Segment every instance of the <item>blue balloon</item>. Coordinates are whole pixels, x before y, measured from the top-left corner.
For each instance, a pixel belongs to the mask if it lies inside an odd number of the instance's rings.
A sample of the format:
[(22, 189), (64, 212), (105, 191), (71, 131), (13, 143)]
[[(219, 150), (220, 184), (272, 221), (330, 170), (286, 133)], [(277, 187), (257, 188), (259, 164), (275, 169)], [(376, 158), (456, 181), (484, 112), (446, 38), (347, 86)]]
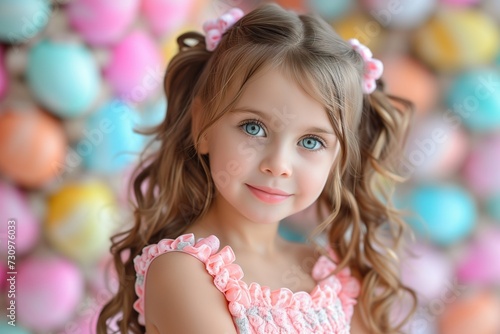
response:
[(424, 185), (414, 188), (403, 200), (403, 205), (408, 208), (411, 214), (407, 219), (407, 221), (417, 234), (426, 238), (439, 245), (446, 246), (456, 243), (467, 237), (473, 230), (475, 226), (477, 215), (477, 210), (475, 202), (471, 195), (464, 189), (456, 185)]
[(500, 222), (500, 193), (497, 193), (487, 199), (486, 206), (487, 213), (498, 222)]
[(24, 329), (18, 324), (17, 319), (16, 320), (15, 326), (10, 325), (4, 321), (5, 320), (0, 321), (0, 333), (11, 334), (30, 334), (30, 332), (28, 330)]
[(51, 10), (50, 1), (44, 0), (0, 0), (0, 41), (6, 42), (12, 44), (24, 42), (36, 36), (48, 23), (52, 14)]
[(348, 0), (310, 0), (309, 4), (315, 11), (317, 13), (321, 16), (327, 20), (330, 20), (338, 18), (345, 14), (352, 6), (352, 1)]
[(28, 59), (27, 74), (28, 83), (36, 98), (50, 111), (63, 118), (70, 118), (79, 116), (88, 110), (97, 99), (101, 84), (101, 79), (98, 66), (93, 56), (83, 45), (72, 43), (55, 42), (44, 40), (35, 45), (30, 51)]
[(140, 123), (140, 128), (148, 128), (156, 126), (162, 123), (166, 116), (167, 107), (167, 103), (166, 98), (163, 96), (150, 104), (148, 104), (144, 111), (141, 112)]
[(139, 115), (137, 111), (122, 101), (117, 99), (107, 103), (97, 111), (89, 116), (86, 120), (83, 136), (73, 150), (83, 158), (86, 168), (94, 172), (107, 174), (121, 171), (137, 160), (141, 152), (144, 148), (145, 141), (145, 137), (133, 131), (137, 128)]
[(466, 72), (459, 76), (452, 84), (446, 96), (446, 103), (448, 108), (453, 112), (459, 115), (465, 126), (470, 130), (476, 132), (487, 132), (500, 129), (500, 73), (494, 69), (478, 69)]

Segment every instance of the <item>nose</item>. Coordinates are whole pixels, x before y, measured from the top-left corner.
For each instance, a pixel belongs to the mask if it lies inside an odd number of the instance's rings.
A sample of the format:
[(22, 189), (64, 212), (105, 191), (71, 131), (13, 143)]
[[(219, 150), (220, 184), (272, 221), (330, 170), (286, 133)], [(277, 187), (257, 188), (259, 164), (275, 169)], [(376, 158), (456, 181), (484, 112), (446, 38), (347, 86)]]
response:
[(286, 149), (285, 145), (278, 143), (276, 143), (267, 149), (265, 155), (260, 164), (260, 169), (263, 173), (274, 176), (281, 176), (288, 177), (292, 176), (292, 152)]

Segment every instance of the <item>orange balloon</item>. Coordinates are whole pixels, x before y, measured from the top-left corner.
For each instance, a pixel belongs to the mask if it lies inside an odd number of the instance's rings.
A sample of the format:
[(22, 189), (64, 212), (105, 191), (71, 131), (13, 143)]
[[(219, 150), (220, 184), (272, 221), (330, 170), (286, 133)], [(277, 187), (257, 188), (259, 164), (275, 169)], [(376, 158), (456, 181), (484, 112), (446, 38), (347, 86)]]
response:
[(61, 124), (51, 116), (38, 110), (26, 110), (20, 111), (8, 110), (0, 113), (0, 172), (22, 186), (31, 188), (42, 186), (56, 177), (62, 170), (66, 153), (67, 141)]
[(426, 114), (436, 106), (438, 97), (439, 87), (435, 74), (433, 73), (422, 64), (408, 56), (390, 56), (392, 57), (382, 58), (384, 65), (384, 71), (382, 78), (386, 86), (386, 93), (407, 99), (414, 103), (416, 112), (418, 116), (422, 116)]
[(269, 2), (274, 2), (278, 4), (284, 8), (294, 10), (298, 12), (305, 12), (306, 8), (306, 4), (305, 0), (274, 0), (276, 1), (271, 1)]
[(498, 317), (500, 313), (500, 301), (493, 293), (481, 292), (472, 296), (468, 296), (454, 303), (449, 305), (439, 319), (440, 334), (496, 334), (500, 333), (500, 318)]

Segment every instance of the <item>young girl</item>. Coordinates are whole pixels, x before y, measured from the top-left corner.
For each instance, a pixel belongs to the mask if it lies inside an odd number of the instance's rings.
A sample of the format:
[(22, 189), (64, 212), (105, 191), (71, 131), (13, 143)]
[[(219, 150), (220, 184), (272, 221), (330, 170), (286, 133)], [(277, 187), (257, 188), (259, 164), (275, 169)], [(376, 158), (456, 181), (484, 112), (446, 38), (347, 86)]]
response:
[[(143, 161), (134, 180), (136, 203), (134, 228), (115, 237), (112, 249), (120, 281), (119, 293), (101, 310), (98, 333), (106, 333), (112, 318), (117, 319), (120, 333), (230, 334), (241, 333), (389, 333), (399, 329), (391, 319), (391, 307), (402, 293), (413, 293), (400, 283), (394, 249), (406, 229), (390, 202), (390, 181), (399, 179), (395, 172), (397, 160), (407, 129), (409, 114), (406, 102), (385, 95), (378, 80), (383, 65), (371, 57), (371, 52), (356, 41), (345, 42), (323, 21), (315, 16), (294, 14), (275, 5), (265, 5), (245, 15), (236, 8), (204, 26), (205, 34), (187, 33), (177, 38), (180, 50), (167, 67), (165, 81), (168, 109), (166, 121), (154, 131), (161, 147)], [(322, 221), (309, 244), (285, 241), (278, 234), (278, 222), (311, 206), (316, 205)]]

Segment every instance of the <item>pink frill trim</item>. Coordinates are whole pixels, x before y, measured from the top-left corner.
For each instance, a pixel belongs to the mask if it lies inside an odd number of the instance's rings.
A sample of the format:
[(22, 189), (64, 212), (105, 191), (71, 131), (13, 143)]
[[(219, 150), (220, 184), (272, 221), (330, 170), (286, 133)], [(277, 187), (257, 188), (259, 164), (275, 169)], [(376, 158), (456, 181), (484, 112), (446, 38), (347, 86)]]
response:
[[(138, 298), (133, 307), (139, 314), (139, 323), (144, 324), (144, 284), (147, 271), (152, 261), (161, 254), (173, 251), (180, 251), (192, 255), (204, 263), (207, 271), (214, 279), (214, 285), (225, 295), (229, 309), (233, 317), (240, 318), (245, 316), (245, 312), (251, 305), (255, 305), (277, 309), (307, 310), (312, 307), (318, 308), (325, 307), (338, 297), (340, 299), (347, 322), (350, 322), (360, 289), (359, 282), (351, 274), (349, 268), (345, 268), (336, 275), (330, 275), (336, 268), (336, 264), (325, 256), (321, 256), (314, 265), (312, 272), (312, 276), (318, 283), (310, 294), (304, 291), (294, 292), (287, 288), (273, 290), (255, 283), (248, 285), (242, 280), (243, 274), (241, 267), (235, 263), (235, 254), (228, 245), (218, 251), (220, 245), (218, 238), (212, 235), (204, 239), (200, 239), (196, 242), (193, 234), (184, 234), (175, 239), (165, 239), (156, 244), (145, 247), (141, 255), (133, 259), (137, 276), (135, 290)], [(332, 259), (337, 260), (333, 251), (329, 248), (329, 254)]]
[[(344, 313), (348, 322), (350, 322), (353, 314), (354, 306), (357, 302), (356, 299), (359, 295), (360, 291), (360, 284), (356, 278), (352, 276), (349, 268), (347, 267), (343, 269), (335, 275), (330, 275), (338, 266), (326, 256), (321, 256), (316, 263), (312, 271), (312, 277), (319, 282), (319, 285), (326, 284), (334, 285), (338, 284), (339, 286), (337, 293), (342, 305)], [(334, 251), (330, 248), (328, 248), (328, 254), (332, 260), (338, 262), (338, 259)]]

